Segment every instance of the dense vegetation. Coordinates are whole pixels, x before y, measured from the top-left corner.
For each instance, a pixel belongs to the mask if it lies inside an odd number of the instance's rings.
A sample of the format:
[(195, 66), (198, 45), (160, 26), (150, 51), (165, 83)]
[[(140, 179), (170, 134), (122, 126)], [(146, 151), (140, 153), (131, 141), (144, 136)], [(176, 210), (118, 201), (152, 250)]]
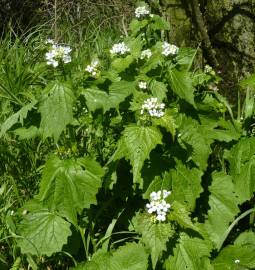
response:
[(39, 29), (17, 38), (11, 30), (0, 42), (0, 149), (0, 251), (0, 269), (144, 270), (149, 269), (184, 270), (220, 270), (255, 269), (254, 197), (255, 187), (254, 89), (255, 75), (241, 81), (239, 98), (233, 106), (219, 93), (218, 86), (222, 79), (208, 64), (200, 68), (196, 63), (198, 50), (186, 47), (179, 48), (165, 37), (170, 28), (169, 23), (160, 16), (153, 13), (145, 3), (140, 3), (138, 7), (133, 9), (133, 18), (124, 37), (101, 33), (100, 45), (93, 49), (94, 43), (86, 43), (69, 33), (69, 40), (60, 41), (59, 29), (54, 29), (55, 39), (48, 39), (43, 30)]

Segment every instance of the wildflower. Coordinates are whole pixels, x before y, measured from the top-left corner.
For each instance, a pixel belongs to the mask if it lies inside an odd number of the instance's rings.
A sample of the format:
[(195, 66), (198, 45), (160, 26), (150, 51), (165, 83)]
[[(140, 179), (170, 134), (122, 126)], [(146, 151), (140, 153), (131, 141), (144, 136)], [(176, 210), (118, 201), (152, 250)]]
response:
[(138, 85), (140, 89), (147, 89), (147, 83), (144, 81), (140, 81)]
[(61, 61), (65, 64), (71, 62), (71, 56), (69, 55), (72, 50), (69, 46), (62, 46), (54, 43), (52, 46), (50, 51), (45, 54), (45, 56), (48, 65), (53, 65), (51, 66), (56, 67), (58, 66), (60, 61)]
[(146, 111), (148, 112), (150, 116), (155, 117), (159, 117), (157, 118), (164, 116), (164, 114), (163, 109), (165, 108), (165, 104), (163, 103), (159, 103), (157, 98), (150, 98), (146, 100), (145, 99), (143, 106), (142, 104), (141, 114), (144, 114), (144, 111)]
[(98, 71), (97, 67), (99, 63), (99, 60), (98, 59), (94, 60), (93, 60), (89, 66), (88, 64), (85, 70), (93, 76), (91, 77), (96, 77), (97, 73), (98, 75)]
[(141, 54), (140, 58), (143, 59), (147, 58), (148, 60), (152, 55), (152, 53), (150, 49), (145, 49), (147, 50), (143, 50), (141, 53)]
[(156, 220), (161, 221), (165, 221), (166, 219), (166, 215), (171, 206), (170, 204), (166, 203), (165, 199), (171, 194), (171, 192), (166, 190), (162, 190), (164, 191), (152, 192), (150, 195), (150, 203), (148, 203), (146, 204), (147, 212), (150, 214), (156, 214)]
[(48, 44), (53, 44), (51, 45), (55, 44), (54, 40), (49, 38), (50, 39), (47, 39), (45, 43)]
[(144, 17), (150, 14), (150, 11), (145, 7), (147, 6), (141, 6), (135, 9), (135, 16), (138, 18)]
[(213, 71), (212, 67), (208, 65), (205, 65), (204, 70), (205, 73), (209, 73)]
[(122, 42), (120, 43), (114, 44), (111, 50), (110, 51), (111, 54), (118, 54), (123, 55), (129, 52), (130, 52), (130, 50), (124, 42)]
[(234, 264), (239, 264), (240, 262), (239, 258), (238, 260), (237, 258), (234, 262), (236, 263)]
[(176, 55), (178, 53), (179, 49), (178, 47), (172, 44), (167, 43), (169, 42), (164, 42), (162, 46), (163, 52), (162, 50), (162, 54), (166, 56), (171, 55)]

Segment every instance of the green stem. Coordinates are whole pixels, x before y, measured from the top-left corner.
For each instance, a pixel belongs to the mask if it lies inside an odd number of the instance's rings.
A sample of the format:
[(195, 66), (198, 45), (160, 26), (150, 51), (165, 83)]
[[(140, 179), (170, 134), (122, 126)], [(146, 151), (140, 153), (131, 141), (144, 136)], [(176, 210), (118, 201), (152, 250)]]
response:
[(223, 235), (221, 241), (218, 246), (218, 250), (220, 250), (221, 249), (223, 244), (231, 231), (237, 224), (239, 221), (245, 217), (253, 212), (255, 212), (255, 208), (253, 208), (248, 210), (242, 214), (231, 223), (233, 224), (231, 224)]
[(86, 259), (88, 260), (89, 258), (88, 249), (87, 251), (87, 246), (85, 238), (85, 229), (84, 229), (79, 226), (79, 230), (82, 240), (85, 252)]

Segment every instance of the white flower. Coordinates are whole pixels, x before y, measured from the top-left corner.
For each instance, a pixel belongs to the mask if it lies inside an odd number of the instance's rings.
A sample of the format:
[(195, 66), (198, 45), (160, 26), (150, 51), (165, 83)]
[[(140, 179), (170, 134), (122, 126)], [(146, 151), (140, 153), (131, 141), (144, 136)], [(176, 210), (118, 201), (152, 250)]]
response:
[(148, 203), (146, 204), (147, 212), (150, 214), (155, 214), (156, 216), (156, 220), (161, 221), (165, 221), (166, 219), (166, 215), (169, 210), (171, 206), (170, 204), (166, 203), (165, 198), (169, 196), (171, 192), (166, 190), (162, 190), (164, 191), (152, 192), (150, 195), (150, 203)]
[(54, 41), (50, 40), (49, 44), (51, 41), (54, 43), (52, 43), (50, 44), (53, 44), (51, 50), (46, 53), (45, 56), (48, 65), (53, 65), (51, 66), (56, 67), (59, 65), (59, 61), (61, 61), (65, 64), (71, 62), (71, 56), (69, 55), (72, 50), (69, 46), (63, 46), (56, 44), (55, 45)]
[(50, 39), (47, 39), (45, 43), (48, 44), (53, 44), (51, 45), (55, 44), (54, 40), (49, 38)]
[(130, 52), (130, 50), (124, 42), (122, 42), (120, 43), (114, 44), (111, 50), (110, 51), (111, 54), (118, 54), (123, 55), (129, 52)]
[(165, 104), (163, 103), (159, 103), (157, 98), (150, 98), (146, 100), (145, 100), (143, 105), (142, 106), (141, 110), (141, 114), (144, 114), (144, 111), (146, 111), (148, 112), (150, 116), (155, 117), (159, 117), (157, 118), (164, 116), (164, 114), (163, 109), (165, 108)]
[(205, 65), (204, 70), (205, 73), (211, 73), (209, 72), (213, 71), (212, 67), (208, 65)]
[(94, 59), (89, 66), (88, 64), (85, 70), (93, 76), (91, 77), (96, 77), (96, 76), (98, 72), (97, 66), (99, 65), (99, 61), (98, 59)]
[(239, 258), (238, 260), (237, 258), (234, 262), (236, 263), (234, 264), (239, 264), (240, 262)]
[(139, 18), (146, 16), (150, 14), (150, 11), (145, 7), (147, 6), (141, 6), (135, 9), (135, 15), (138, 19)]
[(141, 53), (140, 59), (141, 58), (142, 59), (146, 58), (149, 59), (152, 55), (152, 53), (150, 49), (145, 49), (147, 50), (143, 50)]
[(172, 44), (167, 43), (169, 42), (164, 42), (162, 46), (163, 51), (162, 52), (163, 55), (165, 56), (172, 55), (176, 55), (178, 53), (179, 49), (178, 47)]
[(147, 89), (147, 83), (144, 81), (140, 81), (138, 85), (140, 89)]

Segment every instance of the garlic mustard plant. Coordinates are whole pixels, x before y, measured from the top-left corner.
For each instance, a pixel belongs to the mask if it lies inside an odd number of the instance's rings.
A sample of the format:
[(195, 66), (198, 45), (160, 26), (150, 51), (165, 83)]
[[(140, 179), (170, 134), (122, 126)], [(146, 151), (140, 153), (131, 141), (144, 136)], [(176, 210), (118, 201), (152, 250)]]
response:
[(169, 42), (164, 42), (162, 46), (163, 51), (162, 52), (162, 53), (164, 56), (175, 55), (178, 53), (179, 49), (178, 47), (172, 44), (167, 43)]
[(158, 102), (158, 99), (154, 97), (145, 100), (143, 106), (142, 104), (141, 114), (144, 114), (144, 111), (147, 111), (149, 115), (153, 117), (157, 117), (159, 118), (163, 116), (165, 114), (163, 110), (165, 108), (165, 104), (163, 103)]
[[(70, 54), (72, 50), (69, 46), (64, 46), (54, 43), (51, 48), (45, 55), (46, 60), (48, 65), (52, 65), (54, 68), (58, 66), (60, 62), (63, 62), (65, 64), (71, 62), (71, 58)], [(48, 44), (49, 42), (51, 45), (52, 40), (48, 40)]]
[(145, 7), (147, 6), (141, 6), (137, 8), (136, 7), (135, 14), (136, 18), (140, 18), (150, 15), (150, 11)]
[(146, 204), (147, 212), (150, 214), (156, 214), (156, 220), (161, 221), (165, 221), (166, 219), (166, 215), (169, 210), (171, 206), (170, 204), (165, 201), (165, 199), (172, 193), (169, 191), (165, 190), (161, 191), (161, 190), (157, 192), (152, 192), (150, 195), (150, 203), (148, 203)]
[(140, 81), (138, 85), (140, 89), (147, 89), (147, 83), (144, 81)]
[(99, 64), (99, 60), (97, 59), (96, 59), (92, 61), (90, 65), (87, 65), (86, 69), (85, 69), (92, 77), (96, 77), (98, 73), (98, 69), (97, 68)]
[(123, 42), (115, 44), (114, 44), (111, 50), (110, 51), (111, 54), (114, 55), (123, 55), (130, 52), (130, 48), (128, 48), (128, 46)]
[(150, 49), (145, 49), (147, 50), (143, 50), (141, 53), (140, 59), (145, 59), (145, 58), (149, 59), (152, 55), (152, 53)]

